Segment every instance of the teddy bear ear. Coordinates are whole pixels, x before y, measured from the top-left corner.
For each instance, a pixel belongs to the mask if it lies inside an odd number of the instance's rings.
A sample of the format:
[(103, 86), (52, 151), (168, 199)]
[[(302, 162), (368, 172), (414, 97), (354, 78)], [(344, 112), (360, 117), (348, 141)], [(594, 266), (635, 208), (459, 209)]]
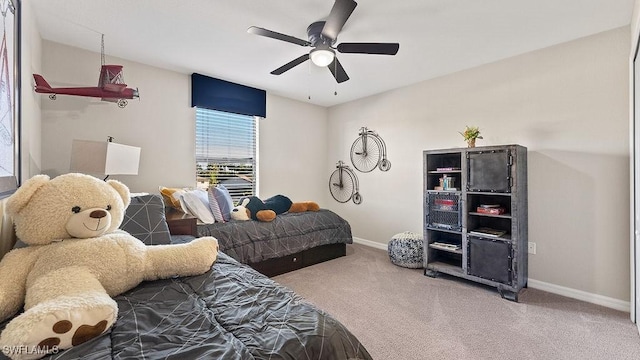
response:
[(119, 181), (111, 179), (107, 181), (107, 184), (114, 188), (119, 194), (121, 197), (124, 203), (124, 208), (127, 208), (129, 205), (131, 200), (130, 195), (130, 191), (128, 187), (126, 185)]
[(18, 188), (14, 194), (7, 199), (6, 208), (8, 214), (13, 217), (23, 209), (38, 189), (49, 182), (50, 177), (46, 175), (36, 175), (26, 181)]
[(249, 198), (245, 198), (241, 199), (241, 201), (239, 205), (245, 207), (249, 204), (250, 200)]

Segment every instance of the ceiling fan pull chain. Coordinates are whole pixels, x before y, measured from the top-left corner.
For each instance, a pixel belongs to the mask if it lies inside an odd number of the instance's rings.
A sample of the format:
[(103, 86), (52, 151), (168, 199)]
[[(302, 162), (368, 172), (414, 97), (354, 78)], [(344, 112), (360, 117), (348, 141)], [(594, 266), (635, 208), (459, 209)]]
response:
[(310, 92), (311, 74), (311, 64), (309, 61), (308, 66), (308, 72), (307, 70), (308, 78), (307, 84), (308, 92), (308, 100), (311, 100)]
[[(335, 82), (334, 85), (334, 96), (337, 96), (337, 84), (339, 83)], [(337, 58), (334, 62), (335, 73), (337, 73), (337, 62), (338, 64)]]

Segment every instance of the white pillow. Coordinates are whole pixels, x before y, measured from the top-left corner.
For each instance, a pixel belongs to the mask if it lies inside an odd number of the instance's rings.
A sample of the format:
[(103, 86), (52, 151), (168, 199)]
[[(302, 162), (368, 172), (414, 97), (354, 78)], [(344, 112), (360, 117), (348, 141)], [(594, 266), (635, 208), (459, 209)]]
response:
[(186, 209), (188, 213), (196, 217), (203, 223), (207, 224), (211, 224), (215, 222), (215, 220), (208, 205), (208, 197), (206, 205), (203, 201), (202, 194), (199, 194), (199, 192), (203, 192), (206, 199), (207, 194), (203, 190), (198, 189), (186, 191), (182, 194), (181, 199), (181, 203)]

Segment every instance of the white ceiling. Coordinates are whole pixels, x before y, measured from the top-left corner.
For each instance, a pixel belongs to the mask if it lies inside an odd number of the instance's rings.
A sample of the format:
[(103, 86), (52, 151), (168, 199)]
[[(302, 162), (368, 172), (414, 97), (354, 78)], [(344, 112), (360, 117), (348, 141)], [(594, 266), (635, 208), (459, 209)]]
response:
[(361, 0), (339, 35), (337, 42), (399, 42), (401, 48), (396, 56), (353, 54), (337, 54), (351, 80), (337, 85), (328, 69), (316, 67), (308, 61), (279, 76), (271, 75), (271, 71), (307, 52), (310, 48), (246, 33), (248, 27), (257, 26), (307, 40), (306, 29), (310, 23), (326, 18), (333, 5), (332, 0), (29, 0), (34, 10), (42, 38), (100, 53), (100, 33), (105, 34), (105, 49), (108, 64), (110, 55), (188, 74), (195, 72), (263, 89), (275, 94), (324, 106), (331, 106), (534, 50), (630, 24), (634, 0)]

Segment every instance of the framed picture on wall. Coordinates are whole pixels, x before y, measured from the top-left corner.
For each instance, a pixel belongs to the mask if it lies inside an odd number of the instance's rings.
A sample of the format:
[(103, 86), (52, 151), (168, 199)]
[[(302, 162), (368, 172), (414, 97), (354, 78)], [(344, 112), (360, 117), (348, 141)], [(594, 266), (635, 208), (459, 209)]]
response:
[(1, 29), (0, 52), (0, 198), (6, 197), (15, 191), (20, 180), (20, 73), (20, 0), (0, 0)]

